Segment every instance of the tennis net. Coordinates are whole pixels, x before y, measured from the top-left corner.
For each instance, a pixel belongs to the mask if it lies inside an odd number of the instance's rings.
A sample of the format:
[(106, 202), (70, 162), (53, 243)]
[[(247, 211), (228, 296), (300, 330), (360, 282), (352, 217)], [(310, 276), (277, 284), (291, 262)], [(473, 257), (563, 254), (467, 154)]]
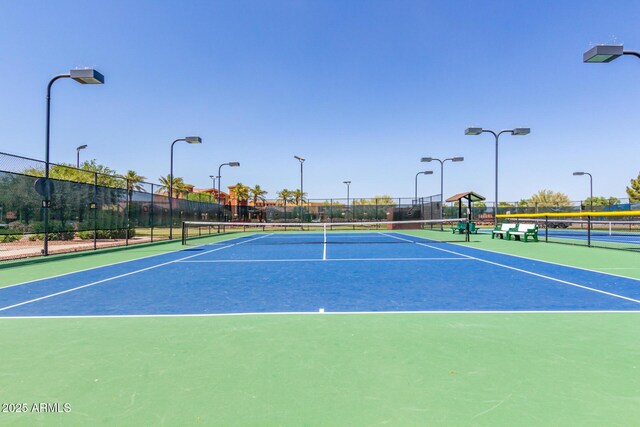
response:
[(519, 215), (515, 214), (502, 216), (504, 222), (515, 222), (533, 224), (538, 226), (539, 239), (548, 242), (592, 246), (607, 248), (640, 251), (640, 217), (635, 211), (610, 213), (604, 212), (584, 212), (580, 214), (541, 214)]
[(410, 235), (433, 242), (440, 242), (451, 241), (456, 242), (465, 240), (465, 235), (457, 232), (465, 219), (449, 219), (445, 220), (420, 220), (398, 221), (324, 223), (263, 223), (233, 222), (210, 222), (188, 221), (182, 223), (182, 245), (207, 243), (207, 239), (213, 241), (220, 240), (220, 237), (239, 238), (255, 235), (270, 235), (269, 239), (256, 240), (256, 244), (355, 244), (384, 243), (411, 243), (397, 238), (403, 234)]

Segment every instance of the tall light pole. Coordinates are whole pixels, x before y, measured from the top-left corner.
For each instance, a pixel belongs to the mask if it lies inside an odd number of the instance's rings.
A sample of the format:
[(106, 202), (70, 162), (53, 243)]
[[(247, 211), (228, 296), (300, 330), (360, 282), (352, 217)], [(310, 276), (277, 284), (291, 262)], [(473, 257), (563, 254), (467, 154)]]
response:
[(590, 173), (586, 172), (573, 172), (574, 177), (575, 176), (579, 176), (588, 175), (590, 180), (590, 210), (593, 211), (593, 181), (592, 176)]
[(173, 195), (173, 157), (174, 159), (173, 150), (175, 144), (180, 141), (184, 141), (190, 144), (202, 144), (202, 139), (197, 136), (191, 136), (189, 137), (181, 138), (174, 140), (171, 145), (170, 166), (169, 199), (169, 208), (170, 232), (169, 239), (172, 239), (173, 217), (173, 205), (172, 201)]
[(495, 139), (495, 199), (494, 224), (497, 225), (498, 201), (498, 146), (499, 136), (504, 133), (509, 133), (515, 136), (529, 135), (530, 131), (530, 128), (521, 128), (507, 129), (496, 132), (492, 130), (480, 128), (481, 127), (470, 127), (465, 130), (465, 135), (478, 135), (482, 133), (490, 133), (494, 135)]
[(215, 191), (216, 185), (216, 179), (217, 177), (213, 175), (208, 176), (212, 179), (212, 187)]
[(228, 163), (224, 163), (219, 166), (218, 175), (218, 205), (220, 205), (221, 199), (220, 195), (221, 187), (221, 168), (224, 166), (237, 167), (241, 166), (239, 162), (226, 162)]
[(70, 70), (69, 74), (60, 74), (51, 79), (47, 87), (46, 110), (46, 135), (45, 158), (45, 186), (49, 191), (45, 191), (45, 200), (43, 200), (44, 229), (43, 250), (43, 255), (48, 255), (48, 222), (51, 192), (52, 185), (49, 180), (50, 166), (50, 122), (51, 100), (51, 88), (55, 81), (64, 78), (70, 78), (81, 84), (104, 84), (104, 76), (96, 70), (91, 68), (84, 69), (74, 69)]
[[(350, 187), (351, 181), (343, 181), (344, 185), (345, 183), (347, 187), (347, 213), (349, 212), (350, 202)], [(352, 218), (353, 220), (353, 216), (352, 214)]]
[(429, 162), (436, 161), (440, 162), (441, 169), (440, 192), (441, 197), (440, 210), (440, 219), (443, 219), (443, 210), (444, 196), (443, 183), (444, 163), (448, 161), (456, 162), (460, 162), (464, 161), (464, 157), (458, 156), (450, 158), (442, 159), (429, 157), (425, 157), (421, 158), (421, 162)]
[(89, 146), (85, 144), (85, 145), (78, 146), (76, 149), (77, 153), (77, 159), (76, 166), (78, 170), (80, 167), (80, 150), (86, 149)]
[(415, 187), (414, 185), (415, 193), (415, 199), (414, 197), (415, 202), (413, 203), (418, 204), (418, 193), (417, 189), (418, 177), (420, 174), (429, 175), (433, 174), (433, 171), (429, 170), (428, 171), (424, 171), (418, 172), (415, 176)]
[(294, 156), (294, 158), (298, 160), (300, 164), (300, 190), (301, 194), (300, 199), (300, 205), (304, 204), (303, 203), (304, 194), (303, 187), (303, 164), (305, 160), (306, 159), (298, 156)]
[(592, 48), (583, 54), (583, 62), (588, 63), (607, 63), (612, 61), (623, 55), (631, 55), (640, 58), (640, 53), (635, 51), (625, 51), (623, 45), (597, 45)]

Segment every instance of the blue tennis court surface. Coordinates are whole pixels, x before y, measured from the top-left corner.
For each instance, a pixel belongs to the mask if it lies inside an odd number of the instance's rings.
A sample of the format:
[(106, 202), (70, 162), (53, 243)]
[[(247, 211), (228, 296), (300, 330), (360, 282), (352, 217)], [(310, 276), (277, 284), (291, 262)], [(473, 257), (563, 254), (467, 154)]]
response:
[[(618, 231), (610, 232), (598, 230), (592, 230), (590, 237), (592, 241), (623, 244), (640, 245), (640, 232), (627, 232), (627, 233)], [(559, 238), (586, 241), (589, 237), (586, 230), (582, 229), (549, 229), (539, 228), (539, 238), (544, 241), (546, 234), (550, 238)], [(480, 232), (486, 234), (490, 234), (492, 230), (490, 229), (481, 229)]]
[(400, 312), (423, 311), (527, 311), (640, 310), (640, 280), (616, 276), (471, 248), (456, 244), (437, 242), (392, 232), (330, 233), (325, 240), (321, 233), (287, 233), (243, 235), (223, 242), (187, 247), (183, 250), (17, 285), (0, 289), (0, 316), (202, 315), (215, 314), (308, 312)]
[[(634, 231), (625, 232), (617, 231), (611, 232), (596, 230), (591, 230), (590, 240), (602, 242), (626, 244), (635, 244), (640, 245), (640, 232)], [(586, 230), (574, 229), (549, 229), (548, 232), (549, 237), (565, 238), (570, 239), (587, 240), (589, 237)], [(539, 233), (540, 238), (544, 238), (547, 230), (541, 229)]]

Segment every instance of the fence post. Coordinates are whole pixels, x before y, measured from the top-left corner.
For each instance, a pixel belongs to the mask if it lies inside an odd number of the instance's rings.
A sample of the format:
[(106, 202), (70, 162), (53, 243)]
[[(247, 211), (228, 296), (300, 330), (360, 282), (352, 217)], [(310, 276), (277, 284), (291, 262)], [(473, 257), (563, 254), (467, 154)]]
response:
[(97, 172), (94, 172), (94, 184), (93, 203), (92, 207), (93, 212), (94, 230), (94, 250), (98, 249), (97, 248), (97, 196), (98, 174)]
[(152, 243), (154, 239), (154, 193), (155, 193), (154, 189), (154, 185), (155, 184), (151, 183), (151, 195), (149, 215), (150, 237)]
[(125, 241), (125, 245), (128, 246), (129, 242), (130, 217), (131, 213), (131, 203), (133, 195), (133, 190), (130, 185), (130, 181), (127, 177), (126, 181), (127, 191), (127, 204), (126, 209), (127, 207), (126, 226)]

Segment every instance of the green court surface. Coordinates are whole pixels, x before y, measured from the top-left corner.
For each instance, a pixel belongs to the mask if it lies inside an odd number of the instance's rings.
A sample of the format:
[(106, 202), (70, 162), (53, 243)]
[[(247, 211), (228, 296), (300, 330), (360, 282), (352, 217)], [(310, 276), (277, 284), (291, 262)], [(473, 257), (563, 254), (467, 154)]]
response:
[[(0, 319), (0, 333), (3, 339), (0, 373), (0, 403), (68, 403), (70, 413), (0, 413), (0, 425), (119, 425), (256, 425), (425, 425), (448, 426), (633, 425), (640, 416), (640, 312), (584, 313), (521, 313), (318, 314), (258, 315), (191, 317), (48, 318)], [(638, 254), (617, 251), (550, 244), (490, 240), (489, 236), (475, 236), (464, 245), (632, 277), (640, 277)], [(2, 286), (177, 249), (177, 242), (73, 257), (59, 257), (0, 269)]]

